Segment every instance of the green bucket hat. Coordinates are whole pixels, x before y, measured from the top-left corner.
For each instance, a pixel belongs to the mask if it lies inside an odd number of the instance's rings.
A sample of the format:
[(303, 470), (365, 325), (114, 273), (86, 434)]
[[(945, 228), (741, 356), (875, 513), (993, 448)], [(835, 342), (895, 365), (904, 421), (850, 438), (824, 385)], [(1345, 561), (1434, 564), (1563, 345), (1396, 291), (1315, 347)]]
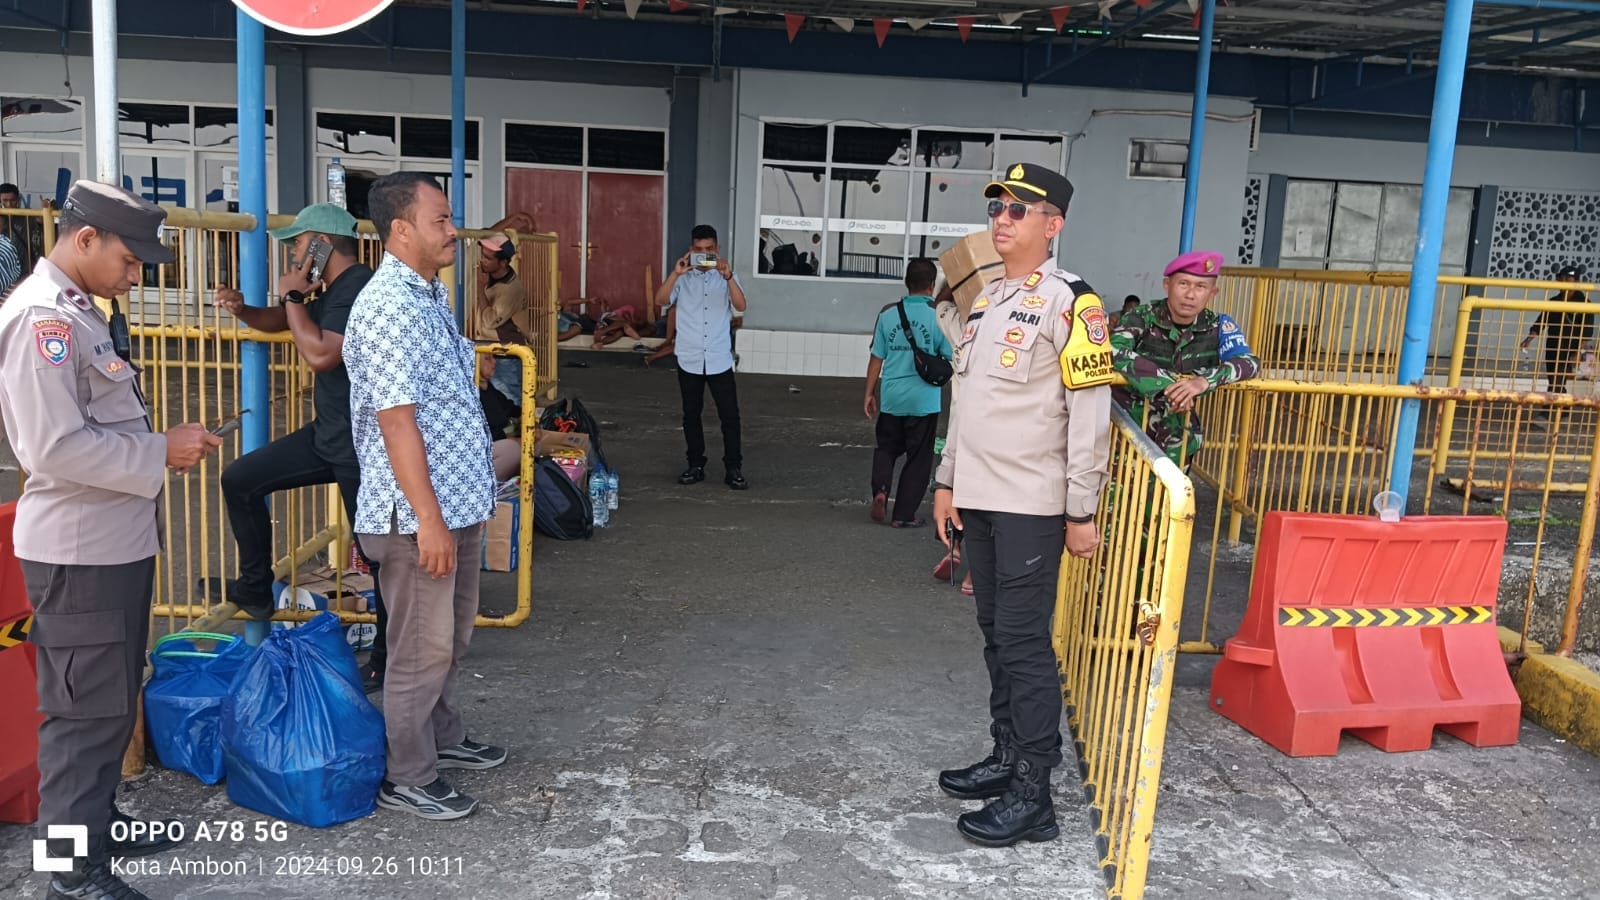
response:
[(288, 241), (303, 233), (310, 232), (343, 236), (355, 236), (357, 223), (355, 218), (343, 208), (331, 203), (323, 203), (309, 206), (303, 209), (289, 225), (270, 231), (271, 237), (279, 241)]

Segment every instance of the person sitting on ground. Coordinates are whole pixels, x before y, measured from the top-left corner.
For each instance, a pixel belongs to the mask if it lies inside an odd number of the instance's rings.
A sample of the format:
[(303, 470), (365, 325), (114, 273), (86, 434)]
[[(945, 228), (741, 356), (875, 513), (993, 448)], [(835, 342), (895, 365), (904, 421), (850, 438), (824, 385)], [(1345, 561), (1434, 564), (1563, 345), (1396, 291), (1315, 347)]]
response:
[(641, 340), (641, 336), (636, 329), (634, 321), (635, 309), (630, 305), (626, 305), (603, 313), (597, 321), (592, 344), (593, 349), (600, 349), (621, 339), (625, 336), (636, 341)]
[(1142, 303), (1141, 299), (1138, 295), (1130, 294), (1125, 297), (1121, 309), (1110, 314), (1109, 318), (1111, 327), (1115, 328), (1117, 324), (1121, 321), (1122, 317), (1138, 307)]
[(870, 518), (879, 523), (885, 520), (894, 469), (900, 456), (906, 457), (895, 495), (892, 526), (898, 528), (921, 527), (926, 521), (916, 516), (932, 474), (935, 436), (942, 405), (942, 389), (923, 380), (917, 370), (912, 340), (920, 351), (949, 360), (953, 352), (931, 306), (938, 271), (929, 259), (910, 260), (905, 269), (906, 297), (883, 308), (877, 318), (867, 372), (863, 410), (869, 419), (876, 417), (876, 447), (872, 462)]
[(558, 312), (557, 335), (558, 342), (564, 342), (585, 334), (593, 334), (596, 326), (595, 320), (583, 314), (581, 309), (588, 301), (582, 297), (561, 301)]
[(1223, 255), (1209, 251), (1196, 251), (1178, 256), (1164, 269), (1166, 298), (1128, 311), (1111, 334), (1114, 368), (1127, 379), (1127, 385), (1114, 387), (1113, 395), (1174, 463), (1184, 468), (1201, 447), (1203, 437), (1198, 420), (1190, 416), (1199, 397), (1214, 388), (1255, 377), (1261, 367), (1236, 323), (1229, 316), (1209, 310), (1208, 304), (1216, 296)]
[(675, 355), (676, 332), (676, 306), (667, 308), (666, 315), (658, 322), (661, 326), (657, 335), (663, 338), (663, 343), (643, 359), (643, 365), (649, 367), (652, 363), (669, 356)]

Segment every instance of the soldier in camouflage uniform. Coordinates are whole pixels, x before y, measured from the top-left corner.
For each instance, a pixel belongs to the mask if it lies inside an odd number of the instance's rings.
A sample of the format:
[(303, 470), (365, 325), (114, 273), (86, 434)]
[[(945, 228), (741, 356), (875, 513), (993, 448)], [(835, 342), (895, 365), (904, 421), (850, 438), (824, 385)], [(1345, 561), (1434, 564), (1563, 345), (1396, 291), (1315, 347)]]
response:
[(1219, 315), (1206, 307), (1216, 293), (1223, 255), (1208, 251), (1196, 251), (1178, 256), (1163, 270), (1167, 298), (1129, 310), (1120, 319), (1112, 334), (1113, 365), (1129, 382), (1115, 389), (1114, 398), (1138, 421), (1144, 422), (1148, 434), (1176, 464), (1184, 468), (1201, 447), (1202, 435), (1198, 421), (1190, 420), (1196, 398), (1213, 388), (1257, 376), (1260, 367), (1237, 324), (1227, 315)]

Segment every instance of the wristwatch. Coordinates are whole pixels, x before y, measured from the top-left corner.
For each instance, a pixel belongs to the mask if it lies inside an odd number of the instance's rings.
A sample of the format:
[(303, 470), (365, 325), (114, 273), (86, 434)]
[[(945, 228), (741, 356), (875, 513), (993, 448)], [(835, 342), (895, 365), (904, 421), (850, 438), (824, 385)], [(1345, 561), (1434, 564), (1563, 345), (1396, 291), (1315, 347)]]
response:
[(307, 299), (306, 295), (302, 292), (295, 290), (290, 290), (282, 295), (281, 300), (286, 303), (304, 304)]

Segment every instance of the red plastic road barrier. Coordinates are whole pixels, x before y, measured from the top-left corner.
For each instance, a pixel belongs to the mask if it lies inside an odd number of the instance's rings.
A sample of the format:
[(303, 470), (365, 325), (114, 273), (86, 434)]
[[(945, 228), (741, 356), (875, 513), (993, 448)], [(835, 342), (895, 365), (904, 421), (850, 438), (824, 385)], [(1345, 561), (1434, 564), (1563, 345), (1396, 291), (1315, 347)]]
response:
[(17, 505), (13, 503), (0, 505), (0, 718), (7, 739), (0, 741), (0, 822), (31, 823), (37, 818), (38, 803), (37, 734), (42, 717), (37, 711), (35, 646), (25, 640), (32, 613), (21, 570), (13, 551), (13, 532)]
[(37, 710), (35, 663), (35, 648), (30, 642), (0, 650), (0, 722), (4, 723), (5, 740), (0, 741), (0, 822), (29, 824), (36, 820), (39, 805), (37, 755), (38, 729), (42, 719)]
[(1494, 614), (1508, 523), (1496, 517), (1414, 517), (1390, 524), (1371, 517), (1271, 512), (1263, 517), (1248, 609), (1237, 636), (1227, 642), (1212, 681), (1211, 708), (1290, 756), (1332, 756), (1345, 730), (1387, 752), (1429, 749), (1436, 727), (1477, 747), (1515, 744), (1520, 722), (1520, 704), (1502, 656)]
[(0, 625), (30, 616), (32, 612), (26, 593), (22, 572), (14, 554), (13, 532), (16, 515), (16, 502), (0, 505)]

